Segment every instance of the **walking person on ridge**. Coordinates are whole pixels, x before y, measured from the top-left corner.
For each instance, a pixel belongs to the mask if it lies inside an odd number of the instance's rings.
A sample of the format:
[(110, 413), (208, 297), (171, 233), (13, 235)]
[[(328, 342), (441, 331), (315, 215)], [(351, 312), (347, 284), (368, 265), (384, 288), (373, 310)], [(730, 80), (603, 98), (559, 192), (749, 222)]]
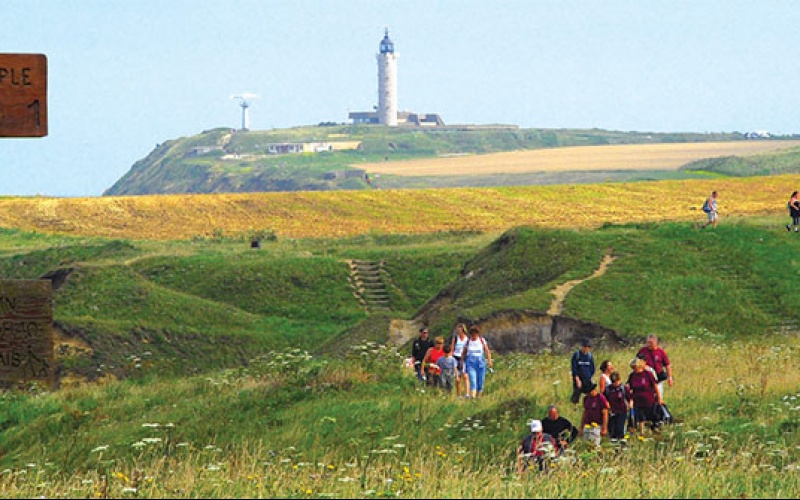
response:
[(703, 207), (703, 211), (707, 214), (708, 220), (704, 225), (700, 227), (704, 228), (712, 224), (715, 229), (717, 227), (718, 215), (718, 210), (717, 199), (718, 195), (717, 191), (713, 191), (710, 197), (708, 197), (704, 203)]
[(800, 201), (798, 198), (798, 191), (794, 191), (792, 194), (787, 206), (790, 216), (792, 220), (791, 224), (787, 224), (786, 227), (787, 231), (791, 231), (793, 225), (794, 232), (798, 232), (798, 226), (800, 226)]

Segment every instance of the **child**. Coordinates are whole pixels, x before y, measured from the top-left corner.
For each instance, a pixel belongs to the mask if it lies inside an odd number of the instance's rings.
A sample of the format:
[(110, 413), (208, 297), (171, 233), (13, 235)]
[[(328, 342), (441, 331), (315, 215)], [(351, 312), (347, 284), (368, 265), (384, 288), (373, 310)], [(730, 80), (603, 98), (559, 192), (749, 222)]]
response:
[(604, 394), (610, 405), (609, 411), (610, 415), (609, 420), (609, 439), (612, 441), (620, 441), (624, 440), (628, 410), (628, 396), (626, 388), (622, 383), (620, 373), (614, 370), (610, 375), (611, 384), (607, 386)]
[(439, 387), (445, 389), (448, 393), (452, 392), (454, 382), (458, 374), (457, 371), (457, 361), (452, 354), (451, 346), (447, 345), (444, 348), (444, 356), (439, 358), (436, 363), (440, 370), (439, 383)]
[(589, 392), (584, 398), (584, 409), (581, 421), (581, 426), (584, 440), (593, 442), (596, 446), (600, 446), (601, 437), (607, 435), (608, 431), (608, 414), (609, 404), (604, 395), (600, 394), (595, 383), (590, 382), (587, 388)]

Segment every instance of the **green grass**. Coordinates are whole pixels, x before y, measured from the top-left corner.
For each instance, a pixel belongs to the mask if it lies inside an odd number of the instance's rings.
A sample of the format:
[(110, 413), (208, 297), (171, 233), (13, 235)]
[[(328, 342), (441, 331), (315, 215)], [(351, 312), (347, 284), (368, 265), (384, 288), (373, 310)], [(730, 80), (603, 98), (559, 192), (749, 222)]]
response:
[[(523, 226), (500, 235), (456, 232), (411, 236), (374, 234), (344, 239), (267, 241), (256, 251), (241, 239), (216, 238), (183, 242), (147, 242), (58, 237), (0, 230), (0, 267), (6, 277), (31, 279), (58, 269), (71, 268), (67, 281), (54, 293), (54, 318), (59, 328), (86, 341), (92, 354), (57, 357), (60, 370), (86, 376), (113, 375), (96, 384), (50, 392), (35, 384), (0, 395), (0, 497), (122, 497), (207, 497), (555, 497), (584, 498), (637, 497), (798, 497), (799, 376), (795, 366), (800, 347), (796, 334), (800, 298), (793, 292), (800, 270), (800, 238), (786, 232), (776, 218), (765, 217), (729, 222), (703, 231), (688, 223), (609, 225), (597, 230), (551, 230)], [(623, 373), (642, 336), (657, 331), (675, 364), (676, 386), (667, 392), (667, 401), (681, 423), (632, 443), (623, 453), (606, 444), (598, 450), (579, 442), (546, 481), (515, 473), (514, 448), (525, 433), (526, 423), (553, 402), (576, 424), (581, 416), (569, 403), (568, 356), (557, 353), (497, 355), (484, 399), (471, 403), (420, 391), (411, 373), (401, 367), (409, 346), (384, 347), (390, 319), (413, 319), (425, 306), (434, 331), (448, 331), (457, 317), (479, 320), (495, 311), (509, 309), (546, 310), (555, 285), (592, 275), (608, 250), (616, 257), (606, 273), (577, 285), (567, 296), (563, 315), (609, 327), (636, 342), (620, 350), (595, 352), (596, 360), (612, 359)], [(347, 288), (347, 259), (386, 260), (397, 309), (374, 315), (359, 307)], [(480, 479), (454, 482), (453, 475)]]

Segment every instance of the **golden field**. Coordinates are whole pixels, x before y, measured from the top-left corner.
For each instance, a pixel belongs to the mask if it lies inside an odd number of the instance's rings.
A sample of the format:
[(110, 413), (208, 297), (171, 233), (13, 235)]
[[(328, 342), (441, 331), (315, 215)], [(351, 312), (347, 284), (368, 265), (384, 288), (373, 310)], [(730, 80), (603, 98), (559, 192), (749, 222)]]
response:
[(568, 147), (474, 155), (464, 155), (418, 160), (360, 164), (358, 168), (363, 168), (370, 173), (414, 176), (512, 174), (539, 172), (618, 170), (675, 170), (688, 163), (701, 159), (728, 156), (747, 156), (800, 146), (800, 141), (729, 141), (722, 142), (615, 145)]
[(66, 198), (28, 197), (0, 197), (0, 227), (88, 236), (159, 240), (180, 239), (217, 235), (245, 235), (248, 231), (270, 229), (280, 237), (296, 238), (317, 237), (341, 237), (367, 233), (424, 233), (454, 230), (472, 230), (499, 232), (517, 225), (593, 228), (603, 224), (651, 221), (703, 221), (702, 202), (712, 190), (718, 190), (721, 224), (729, 217), (786, 214), (785, 205), (792, 191), (800, 188), (800, 174), (750, 178), (514, 187), (263, 193)]

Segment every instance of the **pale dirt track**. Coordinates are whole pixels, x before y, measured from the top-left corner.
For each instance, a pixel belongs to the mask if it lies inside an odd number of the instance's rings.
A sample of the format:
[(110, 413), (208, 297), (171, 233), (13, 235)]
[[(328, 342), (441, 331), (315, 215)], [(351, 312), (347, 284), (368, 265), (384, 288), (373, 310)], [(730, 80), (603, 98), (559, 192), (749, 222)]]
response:
[(431, 159), (364, 164), (358, 165), (369, 173), (415, 176), (510, 174), (538, 172), (617, 170), (675, 170), (688, 163), (700, 159), (735, 155), (746, 156), (800, 146), (800, 141), (737, 141), (729, 142), (591, 146), (557, 148), (474, 155), (451, 156)]

